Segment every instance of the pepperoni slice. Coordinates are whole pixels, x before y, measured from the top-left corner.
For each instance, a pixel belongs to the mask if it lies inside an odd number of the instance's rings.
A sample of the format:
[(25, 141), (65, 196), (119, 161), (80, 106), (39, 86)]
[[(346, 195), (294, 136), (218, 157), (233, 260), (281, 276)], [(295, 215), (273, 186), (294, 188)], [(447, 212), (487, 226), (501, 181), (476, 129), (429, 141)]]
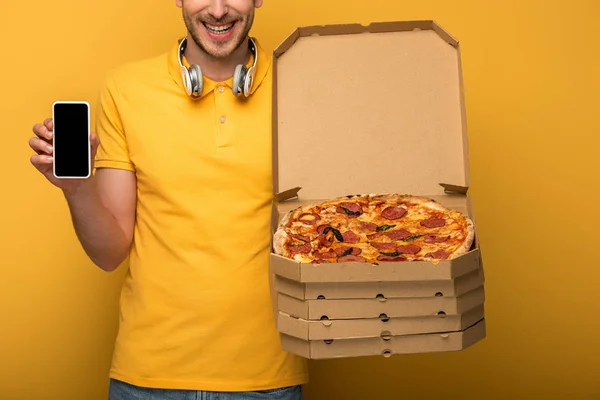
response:
[(425, 236), (424, 241), (424, 242), (429, 243), (441, 243), (447, 241), (449, 238), (449, 236), (441, 237), (436, 236), (436, 235), (429, 234)]
[(435, 217), (431, 217), (421, 222), (419, 224), (428, 228), (434, 228), (441, 227), (445, 226), (445, 221), (443, 218)]
[(379, 261), (388, 262), (393, 262), (406, 261), (406, 258), (401, 256), (396, 257), (383, 255), (381, 255), (377, 257), (378, 262)]
[(327, 234), (329, 235), (324, 234), (320, 234), (318, 237), (318, 240), (321, 245), (326, 247), (330, 247), (333, 243), (335, 238), (333, 234)]
[(341, 256), (343, 254), (347, 252), (349, 252), (351, 253), (352, 248), (347, 246), (343, 246), (345, 247), (342, 247), (335, 249), (335, 252), (337, 256)]
[(363, 211), (362, 206), (360, 203), (352, 202), (344, 202), (340, 204), (340, 206), (349, 210), (353, 212), (362, 212)]
[(407, 212), (407, 210), (401, 207), (399, 207), (391, 206), (384, 209), (381, 214), (383, 218), (390, 220), (395, 220), (400, 218), (404, 216)]
[(351, 231), (347, 231), (343, 233), (342, 234), (343, 238), (345, 243), (352, 243), (350, 244), (358, 243), (360, 240), (360, 236)]
[(349, 255), (348, 256), (340, 257), (337, 261), (342, 263), (345, 262), (366, 262), (366, 259), (363, 257), (361, 256)]
[(360, 248), (345, 246), (335, 249), (335, 252), (337, 256), (341, 256), (346, 253), (349, 253), (346, 255), (359, 255), (363, 252)]
[(312, 249), (310, 242), (305, 244), (300, 246), (293, 246), (293, 245), (288, 247), (290, 252), (292, 255), (299, 254), (304, 254), (309, 253)]
[(317, 227), (317, 229), (316, 229), (319, 234), (322, 234), (324, 230), (328, 227), (332, 227), (328, 224), (322, 224)]
[(375, 232), (376, 231), (378, 226), (374, 223), (361, 221), (360, 223), (361, 227), (362, 228), (367, 231), (371, 231)]
[(313, 225), (315, 224), (321, 219), (319, 215), (312, 213), (304, 213), (298, 217), (298, 220), (303, 223), (309, 225)]
[(450, 253), (444, 250), (440, 249), (438, 251), (432, 252), (426, 254), (425, 257), (428, 257), (436, 259), (446, 259), (449, 257)]
[(314, 257), (318, 258), (319, 259), (328, 259), (335, 258), (337, 253), (332, 250), (330, 250), (326, 252), (317, 252), (313, 253)]
[(375, 242), (371, 242), (370, 245), (378, 249), (394, 249), (397, 245), (394, 243), (389, 243)]
[(310, 263), (313, 264), (319, 264), (330, 263), (330, 261), (324, 259), (320, 259), (318, 260), (314, 260)]
[(346, 202), (341, 202), (336, 208), (337, 212), (345, 215), (349, 218), (355, 218), (362, 214), (363, 212), (362, 206), (358, 203)]
[(297, 234), (292, 234), (291, 237), (299, 240), (305, 242), (310, 242), (311, 240), (312, 239), (308, 236)]
[(415, 245), (407, 245), (405, 246), (398, 246), (396, 249), (398, 252), (406, 254), (417, 254), (421, 249), (419, 246)]
[(384, 234), (393, 240), (399, 240), (408, 238), (412, 236), (410, 232), (403, 228), (403, 229), (392, 231), (385, 232)]

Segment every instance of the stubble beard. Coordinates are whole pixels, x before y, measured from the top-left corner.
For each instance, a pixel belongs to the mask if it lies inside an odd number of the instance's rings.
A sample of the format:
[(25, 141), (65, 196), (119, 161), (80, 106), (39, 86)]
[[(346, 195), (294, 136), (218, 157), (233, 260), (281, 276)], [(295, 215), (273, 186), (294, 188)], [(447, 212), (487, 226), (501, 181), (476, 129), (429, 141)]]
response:
[[(238, 49), (243, 44), (249, 33), (253, 23), (254, 17), (254, 10), (244, 19), (241, 15), (233, 18), (228, 16), (220, 20), (216, 20), (209, 17), (196, 16), (196, 18), (186, 13), (183, 9), (183, 18), (187, 29), (196, 45), (205, 53), (215, 58), (221, 59), (226, 58)], [(239, 31), (236, 36), (224, 42), (218, 42), (210, 40), (210, 45), (205, 42), (199, 33), (199, 30), (206, 29), (202, 22), (213, 23), (224, 23), (236, 21), (234, 29), (238, 30), (240, 25), (243, 24), (243, 29)]]

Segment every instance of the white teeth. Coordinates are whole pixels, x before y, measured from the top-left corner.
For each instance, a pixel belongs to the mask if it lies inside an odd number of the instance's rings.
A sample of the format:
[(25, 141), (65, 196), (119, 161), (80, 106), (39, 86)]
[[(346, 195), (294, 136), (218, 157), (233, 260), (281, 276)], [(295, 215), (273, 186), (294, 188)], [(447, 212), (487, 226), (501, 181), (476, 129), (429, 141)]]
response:
[(204, 23), (205, 27), (210, 31), (214, 33), (222, 33), (226, 32), (232, 28), (233, 24), (233, 23), (223, 26), (214, 26)]

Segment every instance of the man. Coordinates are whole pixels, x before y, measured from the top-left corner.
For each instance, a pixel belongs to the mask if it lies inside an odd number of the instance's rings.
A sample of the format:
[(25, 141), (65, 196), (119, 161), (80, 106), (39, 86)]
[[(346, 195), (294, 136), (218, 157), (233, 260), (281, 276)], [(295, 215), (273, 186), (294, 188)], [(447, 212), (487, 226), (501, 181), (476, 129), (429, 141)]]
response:
[[(30, 161), (49, 181), (64, 192), (78, 238), (92, 261), (105, 271), (113, 271), (129, 256), (130, 265), (121, 296), (120, 325), (110, 372), (109, 399), (301, 399), (301, 385), (308, 380), (305, 360), (282, 351), (271, 306), (268, 267), (271, 190), (271, 60), (257, 42), (248, 41), (255, 10), (262, 5), (262, 0), (177, 0), (188, 32), (184, 47), (178, 40), (168, 52), (157, 57), (125, 65), (109, 73), (100, 96), (96, 133), (92, 135), (95, 175), (87, 180), (58, 180), (52, 174), (52, 120), (35, 125), (30, 145), (37, 153)], [(250, 68), (256, 60), (254, 81), (244, 86), (240, 64)], [(191, 72), (181, 73), (180, 62)], [(256, 58), (250, 45), (256, 43)], [(196, 71), (202, 79), (193, 81)]]

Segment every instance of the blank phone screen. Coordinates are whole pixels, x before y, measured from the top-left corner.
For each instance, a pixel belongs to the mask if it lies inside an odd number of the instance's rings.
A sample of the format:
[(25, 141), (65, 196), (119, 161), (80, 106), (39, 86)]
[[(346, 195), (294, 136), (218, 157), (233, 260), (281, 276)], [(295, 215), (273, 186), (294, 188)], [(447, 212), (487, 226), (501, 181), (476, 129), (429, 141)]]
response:
[(87, 104), (69, 103), (57, 103), (54, 105), (53, 120), (54, 125), (53, 129), (54, 163), (55, 175), (58, 177), (80, 178), (87, 177), (90, 173), (89, 110)]

